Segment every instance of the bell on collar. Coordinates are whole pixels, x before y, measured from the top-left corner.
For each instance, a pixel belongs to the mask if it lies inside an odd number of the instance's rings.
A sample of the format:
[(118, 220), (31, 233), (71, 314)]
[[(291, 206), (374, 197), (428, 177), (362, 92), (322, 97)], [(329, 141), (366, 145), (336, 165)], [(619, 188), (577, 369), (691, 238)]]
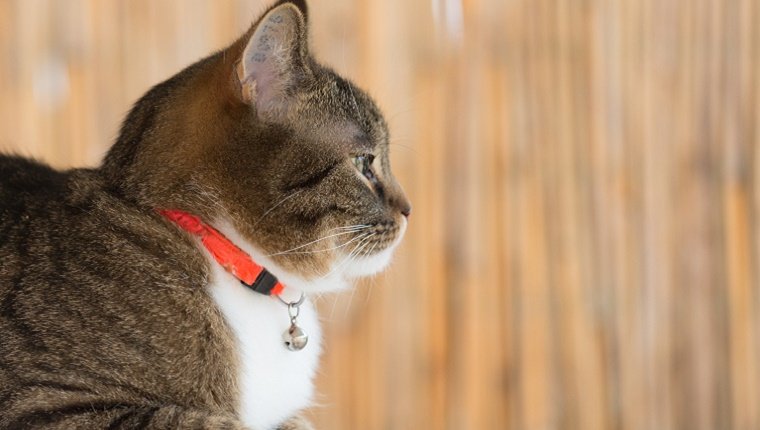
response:
[(283, 333), (283, 339), (284, 343), (288, 350), (293, 351), (299, 351), (303, 349), (308, 342), (308, 337), (303, 330), (299, 327), (293, 322), (290, 327), (287, 331)]

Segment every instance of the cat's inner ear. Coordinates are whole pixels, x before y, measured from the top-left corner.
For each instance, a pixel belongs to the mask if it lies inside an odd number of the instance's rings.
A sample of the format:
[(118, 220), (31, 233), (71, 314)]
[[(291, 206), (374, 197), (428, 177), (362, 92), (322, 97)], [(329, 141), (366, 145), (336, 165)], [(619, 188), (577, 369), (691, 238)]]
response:
[(276, 119), (287, 113), (291, 97), (300, 81), (304, 79), (308, 73), (306, 61), (308, 44), (305, 11), (290, 2), (283, 2), (266, 13), (256, 24), (237, 66), (237, 75), (240, 82), (241, 96), (244, 101), (254, 106), (262, 119)]

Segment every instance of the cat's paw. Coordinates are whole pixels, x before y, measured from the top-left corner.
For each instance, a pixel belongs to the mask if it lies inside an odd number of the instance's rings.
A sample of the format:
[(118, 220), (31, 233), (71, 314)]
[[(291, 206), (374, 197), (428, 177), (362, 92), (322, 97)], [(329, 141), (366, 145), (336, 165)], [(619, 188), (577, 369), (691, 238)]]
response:
[(276, 430), (314, 430), (314, 428), (309, 421), (299, 416), (295, 416), (280, 425)]

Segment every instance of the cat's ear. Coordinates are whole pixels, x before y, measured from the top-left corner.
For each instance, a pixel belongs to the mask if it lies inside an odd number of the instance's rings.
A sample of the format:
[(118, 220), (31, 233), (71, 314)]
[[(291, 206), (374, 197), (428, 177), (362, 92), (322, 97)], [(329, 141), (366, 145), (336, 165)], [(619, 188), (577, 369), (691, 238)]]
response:
[(237, 76), (239, 80), (242, 100), (255, 107), (258, 114), (262, 119), (277, 119), (286, 114), (296, 88), (309, 74), (307, 61), (308, 51), (307, 10), (304, 0), (281, 1), (268, 10), (248, 33), (249, 37), (237, 66)]

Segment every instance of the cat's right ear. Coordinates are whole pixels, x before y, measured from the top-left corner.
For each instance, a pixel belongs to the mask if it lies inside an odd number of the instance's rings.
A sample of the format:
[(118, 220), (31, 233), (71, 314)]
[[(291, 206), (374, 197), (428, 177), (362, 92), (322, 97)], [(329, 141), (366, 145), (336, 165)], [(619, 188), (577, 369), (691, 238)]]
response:
[(262, 120), (277, 120), (286, 115), (296, 88), (309, 74), (307, 62), (308, 50), (307, 12), (304, 0), (281, 1), (268, 10), (254, 25), (248, 33), (249, 37), (236, 68), (242, 100), (255, 107), (257, 113)]

